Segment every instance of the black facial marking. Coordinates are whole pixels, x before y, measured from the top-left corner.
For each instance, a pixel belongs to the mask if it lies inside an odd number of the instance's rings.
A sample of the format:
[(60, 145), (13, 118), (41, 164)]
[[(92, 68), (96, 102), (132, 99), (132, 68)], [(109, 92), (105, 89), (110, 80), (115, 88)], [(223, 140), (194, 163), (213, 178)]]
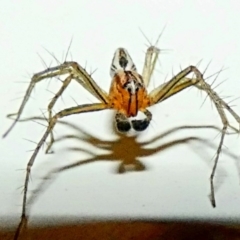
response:
[(120, 66), (124, 69), (125, 69), (128, 63), (128, 61), (125, 57), (121, 56), (123, 57), (120, 57), (119, 62)]
[(125, 121), (126, 120), (122, 121), (117, 121), (116, 124), (117, 130), (120, 132), (127, 132), (131, 129), (131, 125), (129, 121)]
[(134, 130), (138, 131), (142, 131), (146, 129), (149, 125), (150, 121), (148, 119), (145, 119), (141, 120), (132, 120), (132, 126)]
[(132, 89), (132, 87), (131, 82), (133, 81), (135, 88), (134, 93), (137, 93), (139, 89), (143, 87), (142, 83), (138, 82), (137, 79), (133, 76), (135, 75), (132, 75), (131, 71), (125, 71), (125, 73), (129, 76), (130, 76), (128, 80), (128, 81), (123, 84), (123, 88), (124, 88), (131, 94), (133, 94)]

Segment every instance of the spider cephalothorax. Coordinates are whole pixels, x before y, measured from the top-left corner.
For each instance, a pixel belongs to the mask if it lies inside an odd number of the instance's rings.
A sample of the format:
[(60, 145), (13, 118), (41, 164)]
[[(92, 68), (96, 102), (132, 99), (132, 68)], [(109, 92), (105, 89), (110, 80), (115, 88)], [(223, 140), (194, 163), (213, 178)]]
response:
[[(116, 119), (116, 124), (118, 131), (125, 132), (131, 129), (131, 125), (128, 118), (137, 116), (139, 110), (140, 111), (145, 112), (147, 107), (151, 104), (142, 78), (137, 72), (133, 71), (128, 71), (118, 70), (114, 76), (112, 82), (109, 94), (109, 98), (110, 104), (113, 109), (117, 110)], [(131, 120), (134, 122), (133, 127), (135, 130), (140, 131), (145, 130), (149, 124), (151, 117), (148, 117), (143, 120)]]

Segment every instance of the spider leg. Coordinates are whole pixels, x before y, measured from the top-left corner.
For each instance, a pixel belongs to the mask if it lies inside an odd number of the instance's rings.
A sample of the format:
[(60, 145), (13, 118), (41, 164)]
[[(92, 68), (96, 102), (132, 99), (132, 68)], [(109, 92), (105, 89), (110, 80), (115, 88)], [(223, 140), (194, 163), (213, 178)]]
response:
[(142, 73), (143, 80), (146, 87), (148, 87), (150, 81), (154, 70), (155, 68), (156, 63), (160, 52), (160, 49), (159, 49), (154, 46), (150, 46), (147, 50), (145, 57), (144, 65)]
[[(48, 106), (48, 123), (49, 123), (52, 117), (52, 110), (55, 104), (58, 99), (62, 94), (66, 88), (67, 88), (71, 81), (73, 77), (72, 75), (69, 75), (63, 82), (62, 86), (50, 102)], [(49, 153), (49, 151), (51, 147), (54, 142), (54, 135), (52, 130), (50, 133), (50, 141), (51, 142), (47, 143), (47, 148), (45, 152), (45, 153)]]
[(65, 109), (61, 111), (56, 114), (50, 119), (49, 124), (43, 136), (39, 142), (38, 143), (27, 165), (26, 172), (24, 187), (23, 194), (23, 202), (21, 220), (17, 231), (16, 234), (17, 236), (20, 232), (22, 227), (26, 226), (27, 220), (26, 208), (27, 196), (28, 187), (31, 170), (32, 167), (34, 163), (36, 157), (40, 149), (46, 140), (48, 136), (52, 131), (57, 122), (58, 119), (61, 118), (71, 115), (76, 114), (87, 112), (100, 111), (108, 108), (108, 105), (104, 103), (96, 103), (94, 104), (86, 104), (70, 108)]
[[(48, 106), (48, 122), (49, 124), (52, 118), (52, 110), (55, 104), (58, 99), (62, 94), (66, 88), (67, 88), (70, 83), (72, 79), (72, 75), (70, 75), (64, 80), (62, 85), (58, 92), (55, 95), (52, 99)], [(47, 142), (47, 147), (45, 153), (49, 153), (50, 149), (51, 149), (52, 145), (54, 142), (54, 135), (52, 130), (50, 133), (50, 140), (48, 144)]]
[[(235, 112), (225, 101), (221, 99), (218, 95), (211, 87), (208, 83), (206, 83), (201, 72), (197, 68), (193, 66), (189, 66), (189, 67), (185, 69), (178, 74), (165, 84), (161, 85), (161, 88), (158, 88), (158, 91), (154, 90), (149, 95), (151, 99), (151, 105), (153, 105), (162, 101), (163, 101), (177, 93), (191, 86), (194, 86), (201, 90), (205, 91), (213, 102), (220, 116), (223, 125), (221, 133), (221, 137), (214, 162), (214, 165), (211, 174), (210, 178), (211, 194), (211, 202), (213, 207), (217, 206), (216, 205), (215, 197), (214, 192), (214, 186), (213, 181), (222, 147), (225, 135), (226, 135), (227, 127), (231, 128), (238, 132), (239, 131), (232, 127), (229, 123), (225, 113), (224, 109), (228, 111), (240, 125), (240, 118)], [(196, 74), (196, 78), (191, 79), (185, 77), (192, 72)]]
[[(26, 104), (30, 97), (31, 93), (35, 86), (35, 84), (39, 82), (44, 79), (51, 78), (58, 76), (60, 76), (66, 74), (70, 74), (71, 78), (75, 80), (80, 84), (88, 91), (92, 94), (98, 99), (102, 102), (107, 103), (107, 95), (97, 84), (84, 68), (81, 67), (78, 63), (74, 62), (66, 62), (62, 64), (54, 67), (49, 68), (41, 72), (34, 74), (18, 111), (17, 113), (7, 115), (7, 117), (11, 118), (11, 117), (16, 115), (16, 117), (14, 121), (10, 127), (3, 135), (3, 137), (6, 137), (18, 121), (20, 118)], [(65, 85), (67, 81), (63, 83)]]

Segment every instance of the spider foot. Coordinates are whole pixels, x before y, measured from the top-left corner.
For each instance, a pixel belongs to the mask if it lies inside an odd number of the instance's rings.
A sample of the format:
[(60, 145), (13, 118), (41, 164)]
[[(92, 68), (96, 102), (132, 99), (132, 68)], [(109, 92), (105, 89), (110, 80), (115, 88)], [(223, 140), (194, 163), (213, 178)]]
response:
[(50, 148), (53, 146), (51, 145), (53, 144), (49, 143), (45, 152), (45, 154), (52, 154), (55, 152)]
[(47, 150), (46, 149), (45, 154), (54, 154), (54, 151), (52, 150)]
[(11, 119), (14, 120), (16, 119), (11, 117), (13, 117), (19, 114), (17, 113), (13, 113), (11, 114), (7, 114), (7, 116), (6, 117)]
[[(19, 239), (20, 235), (23, 236), (26, 234), (27, 228), (28, 220), (27, 216), (23, 215), (22, 214), (21, 220), (15, 232), (14, 236), (14, 240), (15, 240)], [(23, 239), (22, 237), (21, 239)]]

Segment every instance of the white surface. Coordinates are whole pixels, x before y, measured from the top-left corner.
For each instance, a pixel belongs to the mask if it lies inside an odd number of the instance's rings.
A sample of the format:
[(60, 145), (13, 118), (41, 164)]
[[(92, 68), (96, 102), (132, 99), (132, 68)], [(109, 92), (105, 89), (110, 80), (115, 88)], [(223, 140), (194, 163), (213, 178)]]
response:
[[(214, 86), (226, 79), (224, 83), (217, 87), (217, 92), (224, 96), (230, 96), (229, 101), (239, 96), (240, 33), (239, 2), (235, 1), (180, 1), (141, 0), (135, 1), (73, 1), (3, 1), (1, 3), (0, 26), (0, 60), (1, 70), (0, 107), (1, 117), (0, 132), (3, 133), (12, 123), (4, 116), (17, 110), (32, 74), (45, 68), (37, 54), (38, 52), (47, 64), (52, 66), (57, 63), (42, 47), (47, 49), (62, 61), (73, 36), (73, 41), (68, 58), (87, 66), (88, 71), (98, 70), (93, 74), (96, 81), (108, 92), (110, 82), (109, 71), (112, 55), (117, 47), (122, 46), (128, 49), (137, 67), (141, 72), (147, 41), (139, 31), (139, 26), (153, 44), (166, 24), (166, 28), (159, 44), (160, 49), (172, 49), (161, 55), (151, 86), (156, 86), (172, 76), (172, 72), (177, 73), (181, 69), (202, 59), (200, 68), (203, 72), (210, 59), (212, 62), (205, 75), (207, 77), (219, 70), (222, 66), (229, 67), (219, 77)], [(30, 215), (32, 219), (39, 216), (107, 217), (184, 218), (238, 219), (240, 212), (239, 160), (222, 153), (219, 163), (215, 180), (217, 208), (212, 209), (208, 196), (210, 192), (209, 178), (213, 163), (213, 158), (221, 135), (212, 129), (199, 130), (182, 130), (145, 148), (157, 147), (169, 141), (191, 136), (202, 137), (214, 144), (215, 148), (199, 143), (178, 145), (164, 151), (158, 151), (154, 154), (149, 153), (144, 157), (140, 157), (141, 152), (135, 154), (147, 167), (146, 171), (121, 174), (116, 173), (121, 157), (121, 151), (131, 151), (131, 140), (116, 144), (117, 137), (112, 128), (112, 113), (108, 111), (68, 117), (67, 119), (76, 124), (92, 136), (98, 137), (100, 142), (108, 141), (108, 153), (83, 141), (66, 140), (54, 145), (55, 155), (44, 155), (43, 149), (38, 156), (31, 175), (30, 192), (38, 187), (46, 173), (58, 166), (69, 164), (77, 160), (89, 159), (91, 155), (78, 151), (70, 151), (69, 147), (76, 148), (81, 147), (99, 155), (109, 153), (111, 161), (102, 161), (91, 163), (60, 173), (50, 186), (44, 187), (44, 191), (39, 192), (31, 207)], [(0, 175), (0, 216), (14, 217), (16, 223), (20, 215), (22, 199), (22, 187), (25, 176), (25, 168), (35, 144), (24, 139), (37, 142), (43, 134), (44, 127), (32, 122), (18, 124), (6, 139), (1, 140)], [(153, 118), (151, 126), (138, 137), (137, 141), (141, 142), (149, 140), (172, 128), (187, 125), (215, 125), (221, 127), (221, 121), (209, 99), (201, 106), (206, 96), (193, 89), (185, 91), (163, 103), (152, 108)], [(41, 115), (40, 108), (45, 110), (52, 95), (48, 90), (56, 92), (60, 86), (59, 81), (53, 80), (38, 84), (24, 113), (24, 117)], [(55, 111), (76, 105), (72, 98), (79, 103), (87, 103), (97, 101), (77, 84), (73, 83), (56, 106)], [(236, 136), (226, 136), (224, 146), (233, 154), (239, 156), (240, 139)], [(71, 134), (82, 136), (79, 132), (59, 125), (55, 130), (56, 136)], [(236, 111), (240, 114), (238, 99), (233, 102)], [(111, 153), (111, 149), (120, 148), (120, 152)], [(238, 123), (232, 122), (237, 127)]]

